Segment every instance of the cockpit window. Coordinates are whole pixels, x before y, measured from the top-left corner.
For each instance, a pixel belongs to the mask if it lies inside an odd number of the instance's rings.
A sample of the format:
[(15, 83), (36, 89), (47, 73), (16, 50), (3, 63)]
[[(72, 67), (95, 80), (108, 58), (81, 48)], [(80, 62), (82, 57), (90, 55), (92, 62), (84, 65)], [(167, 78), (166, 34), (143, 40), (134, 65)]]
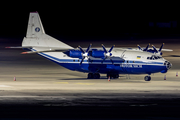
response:
[(160, 59), (163, 57), (152, 55), (151, 57), (147, 57), (147, 59), (153, 60)]

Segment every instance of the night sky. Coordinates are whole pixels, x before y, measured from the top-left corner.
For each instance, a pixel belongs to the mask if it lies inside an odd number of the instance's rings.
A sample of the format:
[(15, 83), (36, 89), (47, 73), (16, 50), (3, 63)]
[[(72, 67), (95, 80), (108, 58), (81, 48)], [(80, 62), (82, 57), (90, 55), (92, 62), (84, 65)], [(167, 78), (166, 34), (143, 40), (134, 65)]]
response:
[[(46, 33), (58, 39), (65, 40), (85, 40), (83, 39), (90, 40), (94, 39), (101, 40), (109, 40), (114, 39), (114, 40), (134, 38), (158, 36), (166, 36), (168, 35), (173, 36), (175, 33), (178, 37), (180, 35), (179, 16), (179, 8), (177, 3), (159, 3), (150, 1), (148, 2), (133, 2), (129, 1), (123, 2), (93, 2), (89, 1), (83, 2), (70, 2), (72, 1), (64, 2), (60, 2), (54, 3), (47, 1), (49, 2), (41, 4), (37, 3), (20, 3), (16, 2), (11, 4), (11, 5), (4, 3), (7, 9), (1, 7), (0, 30), (0, 38), (13, 38), (22, 39), (26, 34), (27, 25), (29, 16), (29, 12), (39, 11), (39, 13)], [(169, 22), (174, 20), (177, 24), (175, 28), (158, 28), (157, 26), (149, 27), (149, 22)]]

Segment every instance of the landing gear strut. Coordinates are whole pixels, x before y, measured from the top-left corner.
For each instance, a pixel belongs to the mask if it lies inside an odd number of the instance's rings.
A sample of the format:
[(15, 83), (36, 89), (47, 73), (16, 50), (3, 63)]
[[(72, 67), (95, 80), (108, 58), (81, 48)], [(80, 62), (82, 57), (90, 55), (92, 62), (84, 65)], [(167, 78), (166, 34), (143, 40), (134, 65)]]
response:
[(100, 78), (100, 74), (98, 73), (89, 73), (87, 79), (99, 79)]
[(144, 79), (146, 81), (150, 81), (151, 79), (151, 77), (149, 76), (145, 76)]

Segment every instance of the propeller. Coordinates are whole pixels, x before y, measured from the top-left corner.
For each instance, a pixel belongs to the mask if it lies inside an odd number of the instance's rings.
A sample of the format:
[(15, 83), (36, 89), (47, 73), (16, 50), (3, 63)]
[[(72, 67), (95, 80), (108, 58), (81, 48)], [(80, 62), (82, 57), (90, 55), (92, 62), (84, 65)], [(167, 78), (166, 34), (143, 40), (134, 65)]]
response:
[(160, 53), (164, 45), (164, 42), (159, 49), (159, 51)]
[(155, 46), (153, 44), (152, 46), (156, 54), (158, 52)]
[(142, 49), (144, 48), (142, 48), (138, 45), (137, 45), (139, 49), (139, 50), (146, 51), (148, 50), (150, 43), (149, 43), (146, 48)]
[(149, 43), (145, 49), (142, 51), (147, 51), (149, 47), (150, 43)]
[(160, 53), (158, 54), (162, 55), (162, 52), (161, 51), (164, 45), (164, 42), (159, 49), (158, 51), (154, 45), (152, 45), (152, 46), (155, 52), (153, 53)]
[(158, 51), (154, 45), (152, 45), (153, 49), (152, 51), (152, 49), (148, 49), (150, 44), (148, 44), (146, 48), (142, 49), (144, 48), (142, 48), (138, 45), (137, 45), (139, 49), (140, 50), (153, 53), (157, 54), (162, 55), (162, 52), (161, 51), (164, 45), (164, 42), (159, 49)]
[(103, 49), (105, 53), (104, 55), (105, 55), (104, 59), (103, 59), (102, 63), (108, 58), (110, 58), (110, 59), (112, 63), (113, 64), (114, 64), (111, 58), (112, 55), (111, 51), (112, 51), (115, 45), (112, 46), (108, 52), (103, 44), (102, 45)]
[(138, 45), (137, 45), (139, 49), (139, 50), (143, 51), (143, 49)]
[(91, 43), (86, 50), (85, 53), (83, 49), (79, 46), (78, 47), (82, 53), (82, 59), (80, 63), (80, 65), (81, 65), (85, 58), (86, 57), (90, 56), (88, 54), (88, 53), (92, 45)]

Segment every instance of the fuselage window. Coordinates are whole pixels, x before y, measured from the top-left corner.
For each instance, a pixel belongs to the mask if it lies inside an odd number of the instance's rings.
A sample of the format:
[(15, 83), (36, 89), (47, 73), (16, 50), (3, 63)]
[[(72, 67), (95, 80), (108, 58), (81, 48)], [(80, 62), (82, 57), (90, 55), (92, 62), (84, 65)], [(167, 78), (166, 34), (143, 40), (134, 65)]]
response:
[(128, 64), (128, 61), (127, 62)]
[(72, 61), (75, 62), (75, 60)]

